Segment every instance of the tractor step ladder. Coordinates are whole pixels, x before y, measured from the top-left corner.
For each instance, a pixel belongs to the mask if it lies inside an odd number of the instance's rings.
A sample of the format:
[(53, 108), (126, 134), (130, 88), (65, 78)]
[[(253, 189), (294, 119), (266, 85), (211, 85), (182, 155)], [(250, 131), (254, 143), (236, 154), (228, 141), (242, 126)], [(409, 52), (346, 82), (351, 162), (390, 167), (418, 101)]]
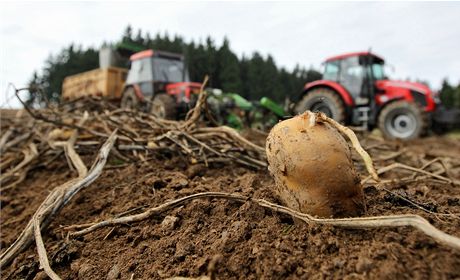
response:
[(362, 131), (367, 131), (368, 129), (368, 125), (369, 117), (370, 107), (366, 106), (362, 106), (357, 108), (358, 115), (357, 119), (360, 124), (360, 129), (364, 130)]

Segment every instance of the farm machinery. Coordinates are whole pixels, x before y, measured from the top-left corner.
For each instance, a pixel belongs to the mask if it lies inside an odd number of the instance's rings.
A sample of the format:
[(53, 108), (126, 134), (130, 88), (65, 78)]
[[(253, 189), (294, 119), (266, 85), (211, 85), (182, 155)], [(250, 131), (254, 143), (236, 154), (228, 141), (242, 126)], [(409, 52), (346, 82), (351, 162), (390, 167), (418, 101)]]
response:
[(460, 123), (460, 112), (456, 110), (447, 110), (436, 104), (436, 97), (429, 87), (420, 83), (388, 80), (384, 72), (384, 59), (370, 52), (355, 52), (332, 57), (325, 61), (325, 66), (322, 80), (312, 82), (305, 85), (301, 99), (295, 106), (295, 113), (301, 113), (307, 110), (324, 112), (328, 116), (347, 125), (356, 126), (365, 130), (369, 130), (378, 127), (386, 138), (408, 140), (417, 138), (425, 134), (430, 125), (436, 128), (441, 127), (458, 127)]
[[(129, 51), (133, 48), (124, 48), (114, 53), (109, 50), (100, 50), (100, 68), (71, 76), (65, 78), (63, 85), (62, 96), (63, 100), (70, 100), (85, 96), (99, 96), (117, 103), (123, 108), (139, 110), (152, 113), (161, 118), (170, 119), (182, 118), (195, 103), (197, 99), (197, 94), (201, 91), (202, 83), (190, 82), (189, 75), (182, 55), (168, 52), (151, 50)], [(266, 130), (275, 124), (285, 114), (283, 108), (265, 96), (259, 102), (250, 102), (240, 95), (235, 93), (224, 93), (217, 89), (206, 89), (209, 95), (208, 102), (212, 114), (219, 124), (225, 124), (239, 129), (249, 127)], [(129, 70), (112, 66), (116, 63), (115, 55), (120, 54), (129, 56), (130, 66)]]
[(124, 108), (140, 110), (153, 113), (162, 118), (173, 119), (186, 113), (200, 91), (201, 83), (190, 82), (188, 72), (185, 66), (183, 55), (163, 51), (143, 50), (129, 56), (130, 66), (129, 70), (112, 66), (114, 63), (112, 57), (108, 56), (109, 63), (101, 62), (101, 68), (66, 77), (63, 83), (62, 98), (67, 101), (84, 96), (100, 96), (112, 101), (117, 102)]
[[(267, 130), (287, 115), (299, 114), (307, 110), (324, 112), (327, 116), (347, 125), (363, 130), (380, 129), (386, 138), (409, 140), (423, 136), (430, 127), (436, 132), (453, 128), (460, 128), (460, 110), (448, 110), (437, 104), (436, 95), (424, 84), (412, 82), (389, 80), (385, 75), (383, 58), (371, 52), (355, 52), (332, 57), (326, 60), (322, 79), (305, 85), (300, 100), (294, 104), (292, 111), (288, 112), (267, 97), (255, 102), (250, 102), (237, 93), (223, 93), (218, 90), (209, 89), (208, 102), (214, 117), (219, 123), (239, 128), (248, 127)], [(182, 55), (162, 51), (144, 50), (125, 48), (116, 52), (124, 55), (129, 54), (130, 70), (114, 67), (113, 56), (110, 51), (105, 50), (100, 53), (101, 68), (68, 77), (63, 82), (62, 99), (73, 99), (83, 96), (100, 96), (119, 103), (121, 107), (149, 112), (161, 118), (174, 119), (184, 117), (187, 111), (193, 106), (202, 87), (202, 83), (190, 82), (189, 75)]]
[(147, 50), (134, 54), (130, 57), (131, 65), (125, 85), (125, 89), (121, 101), (121, 106), (127, 108), (137, 109), (141, 106), (145, 110), (153, 113), (162, 118), (169, 119), (174, 119), (179, 115), (185, 114), (188, 110), (193, 100), (200, 91), (201, 83), (194, 82), (190, 82), (189, 75), (184, 63), (184, 58), (182, 55), (160, 51)]
[(267, 131), (281, 119), (287, 115), (284, 109), (272, 100), (267, 97), (263, 97), (258, 101), (250, 102), (241, 95), (234, 93), (223, 93), (219, 90), (208, 90), (208, 99), (207, 97), (208, 106), (213, 116), (217, 123), (229, 126), (237, 129), (250, 128), (263, 131)]

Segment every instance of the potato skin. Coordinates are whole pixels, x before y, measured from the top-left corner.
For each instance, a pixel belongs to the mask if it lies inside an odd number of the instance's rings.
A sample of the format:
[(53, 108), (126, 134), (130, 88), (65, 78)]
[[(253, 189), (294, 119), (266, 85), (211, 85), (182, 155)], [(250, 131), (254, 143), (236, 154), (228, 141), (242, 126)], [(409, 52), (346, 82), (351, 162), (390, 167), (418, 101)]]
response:
[(275, 179), (278, 195), (288, 207), (302, 212), (321, 217), (348, 217), (362, 215), (365, 210), (365, 205), (362, 187), (352, 162), (350, 148), (340, 133), (334, 128), (328, 124), (314, 122), (312, 127), (310, 123), (310, 114), (305, 113), (279, 123), (272, 128), (266, 142), (266, 152), (269, 165), (269, 170)]

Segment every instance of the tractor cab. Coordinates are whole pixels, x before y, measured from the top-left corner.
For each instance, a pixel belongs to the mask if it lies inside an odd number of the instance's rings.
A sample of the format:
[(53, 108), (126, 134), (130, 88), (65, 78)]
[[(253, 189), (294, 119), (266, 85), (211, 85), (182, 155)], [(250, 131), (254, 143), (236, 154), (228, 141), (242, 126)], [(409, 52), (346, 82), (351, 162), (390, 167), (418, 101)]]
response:
[[(201, 83), (190, 82), (189, 74), (185, 66), (183, 55), (162, 51), (146, 50), (131, 55), (130, 60), (131, 65), (128, 74), (125, 87), (125, 91), (123, 95), (122, 102), (122, 107), (133, 107), (143, 103), (146, 109), (164, 118), (175, 118), (177, 112), (188, 108), (193, 100), (193, 95), (200, 92)], [(172, 109), (173, 104), (176, 108)]]
[(386, 79), (384, 72), (384, 60), (376, 55), (375, 54), (362, 52), (364, 53), (354, 53), (330, 58), (325, 61), (323, 79), (336, 82), (342, 85), (349, 93), (354, 101), (355, 105), (369, 105), (375, 91), (375, 81)]
[(407, 140), (416, 138), (425, 132), (428, 122), (428, 113), (435, 111), (435, 104), (432, 92), (425, 84), (403, 81), (391, 81), (384, 74), (384, 59), (377, 55), (370, 52), (355, 52), (336, 56), (326, 59), (322, 80), (312, 82), (305, 85), (301, 99), (296, 105), (295, 112), (301, 113), (307, 110), (320, 111), (339, 122), (366, 130), (379, 127), (387, 138), (395, 138)]

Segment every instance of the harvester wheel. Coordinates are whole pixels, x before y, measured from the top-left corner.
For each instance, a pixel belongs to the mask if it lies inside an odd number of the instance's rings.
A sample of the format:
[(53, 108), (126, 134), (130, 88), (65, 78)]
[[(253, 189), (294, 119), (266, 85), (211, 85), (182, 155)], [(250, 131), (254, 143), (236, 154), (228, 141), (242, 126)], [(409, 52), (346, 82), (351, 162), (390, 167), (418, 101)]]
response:
[(326, 88), (317, 88), (310, 91), (299, 101), (295, 107), (295, 111), (298, 115), (308, 110), (315, 112), (323, 112), (329, 117), (333, 119), (338, 122), (343, 123), (345, 120), (345, 108), (343, 103), (341, 99), (336, 92), (330, 89)]
[(401, 100), (389, 104), (381, 110), (378, 120), (378, 126), (385, 138), (393, 139), (410, 140), (418, 138), (426, 133), (428, 125), (428, 116), (420, 106), (413, 102), (409, 102)]
[(161, 118), (166, 119), (176, 119), (177, 115), (177, 108), (176, 103), (173, 96), (166, 94), (157, 94), (153, 99), (150, 112)]
[(123, 94), (121, 102), (121, 107), (125, 109), (137, 110), (139, 105), (139, 101), (137, 96), (136, 95), (133, 87), (127, 87), (123, 93)]

